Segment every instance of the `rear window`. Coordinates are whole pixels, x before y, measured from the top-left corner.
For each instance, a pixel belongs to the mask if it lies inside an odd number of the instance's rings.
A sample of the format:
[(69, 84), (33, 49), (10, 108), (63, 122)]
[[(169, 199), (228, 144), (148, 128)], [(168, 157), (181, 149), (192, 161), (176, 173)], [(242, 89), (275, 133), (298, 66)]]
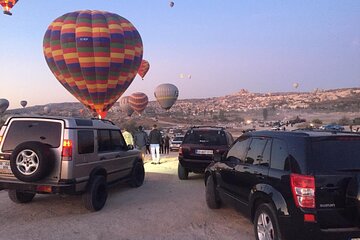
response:
[(183, 143), (184, 144), (193, 144), (212, 145), (227, 145), (226, 138), (224, 131), (218, 130), (192, 130), (187, 132), (184, 138)]
[(172, 140), (175, 141), (183, 141), (184, 137), (176, 137)]
[(7, 135), (6, 135), (2, 150), (4, 151), (11, 151), (15, 149), (17, 145), (22, 144), (20, 143), (31, 141), (35, 141), (43, 143), (48, 145), (54, 148), (58, 148), (60, 146), (61, 136), (61, 123), (56, 122), (42, 121), (13, 121), (10, 125)]
[(335, 137), (337, 138), (318, 139), (312, 141), (312, 158), (314, 162), (313, 164), (315, 172), (326, 172), (360, 170), (360, 137)]

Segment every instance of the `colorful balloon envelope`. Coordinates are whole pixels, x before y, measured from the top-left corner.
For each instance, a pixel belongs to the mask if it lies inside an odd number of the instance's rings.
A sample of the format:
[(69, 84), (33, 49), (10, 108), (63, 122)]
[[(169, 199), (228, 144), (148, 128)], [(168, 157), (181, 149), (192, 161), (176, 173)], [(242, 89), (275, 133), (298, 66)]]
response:
[(11, 10), (15, 5), (18, 1), (19, 0), (0, 0), (0, 4), (3, 8), (3, 13), (8, 15), (12, 15)]
[(20, 100), (20, 104), (24, 109), (27, 105), (27, 101), (23, 100), (21, 102)]
[(174, 7), (174, 2), (172, 1), (170, 1), (169, 4), (170, 7)]
[(143, 81), (144, 79), (144, 78), (148, 71), (149, 71), (150, 65), (148, 61), (143, 59), (139, 68), (138, 73), (142, 79)]
[(130, 105), (134, 111), (140, 114), (144, 111), (148, 103), (148, 98), (146, 94), (141, 92), (136, 92), (132, 94), (131, 93), (129, 100)]
[(123, 96), (125, 97), (120, 98), (119, 106), (120, 106), (121, 111), (125, 113), (126, 115), (130, 117), (133, 113), (134, 111), (132, 107), (130, 106), (129, 99), (131, 97), (127, 96)]
[(179, 92), (178, 88), (175, 85), (167, 83), (166, 84), (162, 84), (156, 87), (154, 94), (158, 102), (163, 109), (169, 110), (173, 105), (176, 101), (178, 97), (179, 93)]
[(9, 106), (9, 101), (6, 99), (0, 99), (0, 114), (4, 113), (7, 109)]
[(137, 73), (142, 60), (143, 48), (142, 41), (140, 35), (134, 26), (126, 19), (116, 14), (102, 11), (92, 11), (88, 10), (68, 13), (58, 18), (50, 24), (44, 37), (43, 48), (46, 61), (49, 67), (59, 82), (82, 103), (93, 112), (105, 119), (108, 111), (121, 96), (130, 85), (134, 79)]
[(297, 83), (293, 83), (293, 86), (296, 90), (299, 86), (299, 84)]

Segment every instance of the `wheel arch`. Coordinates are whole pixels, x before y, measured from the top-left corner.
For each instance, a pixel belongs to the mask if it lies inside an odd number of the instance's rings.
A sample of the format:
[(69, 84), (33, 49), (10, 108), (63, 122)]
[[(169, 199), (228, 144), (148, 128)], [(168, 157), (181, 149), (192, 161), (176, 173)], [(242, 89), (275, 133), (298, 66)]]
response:
[(267, 203), (271, 204), (274, 208), (275, 211), (278, 216), (288, 216), (289, 214), (288, 207), (286, 201), (280, 192), (270, 185), (264, 184), (258, 184), (252, 189), (250, 194), (249, 201), (251, 209), (251, 221), (253, 221), (257, 207), (263, 203)]

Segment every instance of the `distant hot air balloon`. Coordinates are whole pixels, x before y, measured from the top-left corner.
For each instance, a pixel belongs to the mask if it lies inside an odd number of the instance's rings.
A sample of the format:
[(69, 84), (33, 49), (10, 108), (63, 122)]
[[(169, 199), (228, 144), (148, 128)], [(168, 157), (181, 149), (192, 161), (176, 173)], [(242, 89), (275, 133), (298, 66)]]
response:
[(88, 10), (68, 13), (58, 18), (53, 22), (49, 26), (44, 37), (43, 46), (45, 58), (49, 67), (59, 82), (82, 103), (93, 112), (104, 118), (108, 111), (124, 92), (129, 87), (136, 75), (142, 60), (143, 47), (140, 35), (133, 25), (126, 19), (116, 14), (102, 11), (92, 11)]
[(125, 96), (121, 98), (120, 97), (119, 105), (122, 112), (126, 113), (126, 115), (130, 117), (133, 114), (134, 110), (131, 106), (129, 102), (129, 98), (130, 98), (129, 96)]
[(179, 76), (182, 80), (183, 78), (184, 80), (185, 76), (184, 74), (180, 74)]
[(7, 15), (12, 15), (11, 10), (18, 1), (19, 0), (0, 0), (0, 4), (3, 8), (3, 13)]
[(134, 111), (135, 111), (139, 114), (141, 114), (145, 109), (148, 103), (148, 98), (146, 94), (141, 92), (136, 92), (132, 94), (131, 93), (129, 100), (130, 105)]
[(189, 73), (188, 75), (188, 79), (191, 79), (192, 77)]
[(148, 71), (149, 71), (150, 65), (148, 61), (143, 59), (139, 68), (138, 73), (142, 79), (143, 81), (144, 79), (144, 78)]
[(170, 0), (169, 5), (171, 8), (174, 7), (174, 3), (175, 2), (171, 1)]
[(27, 103), (27, 101), (23, 100), (21, 102), (20, 100), (20, 104), (24, 109), (26, 107)]
[(178, 89), (175, 85), (166, 83), (168, 84), (162, 84), (156, 87), (154, 94), (158, 102), (163, 109), (169, 110), (177, 100), (179, 94), (179, 90)]
[(51, 111), (51, 107), (49, 106), (45, 106), (44, 108), (44, 112), (45, 114), (49, 114)]
[(293, 83), (293, 86), (296, 90), (299, 86), (299, 84), (297, 83)]
[(6, 99), (0, 99), (0, 114), (4, 113), (7, 109), (9, 106), (9, 101)]

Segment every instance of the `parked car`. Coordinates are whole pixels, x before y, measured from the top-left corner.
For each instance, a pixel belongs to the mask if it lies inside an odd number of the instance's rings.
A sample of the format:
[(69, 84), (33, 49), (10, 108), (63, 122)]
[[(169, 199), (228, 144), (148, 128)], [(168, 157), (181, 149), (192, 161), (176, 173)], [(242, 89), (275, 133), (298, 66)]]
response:
[(334, 124), (327, 124), (329, 125), (324, 125), (318, 128), (321, 130), (328, 131), (343, 131), (345, 130), (343, 126)]
[(228, 202), (234, 205), (253, 221), (256, 239), (360, 239), (360, 231), (360, 135), (353, 133), (314, 131), (295, 131), (289, 132), (267, 131), (247, 133), (238, 138), (226, 154), (215, 156), (215, 161), (207, 167), (205, 174), (206, 196), (206, 201), (209, 208), (215, 209), (220, 207), (222, 202)]
[(181, 145), (184, 138), (184, 135), (178, 135), (174, 137), (170, 142), (170, 151), (176, 151), (174, 150), (178, 151)]
[(189, 172), (200, 173), (204, 173), (205, 168), (212, 162), (214, 152), (215, 153), (223, 154), (233, 142), (233, 138), (230, 132), (225, 129), (221, 127), (203, 126), (199, 126), (197, 127), (191, 127), (186, 133), (182, 144), (179, 151), (178, 175), (179, 179), (183, 180), (188, 179)]
[(140, 152), (127, 146), (119, 128), (111, 122), (91, 119), (83, 119), (58, 117), (10, 117), (0, 131), (0, 190), (6, 189), (11, 200), (17, 203), (27, 203), (32, 201), (36, 193), (82, 194), (85, 207), (92, 211), (100, 210), (105, 204), (107, 197), (107, 187), (118, 182), (127, 182), (133, 187), (138, 187), (142, 185), (144, 180), (144, 170), (142, 156)]

